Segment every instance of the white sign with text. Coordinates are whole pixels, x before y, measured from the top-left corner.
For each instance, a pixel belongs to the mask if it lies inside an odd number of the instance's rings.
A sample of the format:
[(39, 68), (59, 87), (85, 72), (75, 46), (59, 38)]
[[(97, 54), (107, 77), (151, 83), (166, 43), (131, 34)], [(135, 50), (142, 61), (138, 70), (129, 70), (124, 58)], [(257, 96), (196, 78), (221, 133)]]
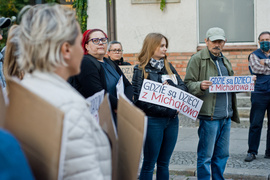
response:
[(85, 100), (88, 101), (90, 103), (90, 107), (89, 108), (90, 112), (94, 117), (97, 121), (98, 123), (99, 121), (99, 116), (98, 112), (100, 105), (102, 102), (104, 98), (104, 90), (102, 90), (96, 93), (92, 96), (89, 97)]
[(121, 75), (120, 79), (119, 79), (117, 84), (116, 87), (117, 98), (119, 99), (119, 95), (124, 95), (124, 89), (123, 76)]
[(168, 85), (163, 85), (160, 83), (153, 81), (145, 79), (144, 80), (139, 97), (139, 100), (142, 101), (151, 103), (177, 110), (182, 114), (194, 120), (196, 120), (200, 110), (203, 103), (204, 102), (200, 99), (186, 92), (172, 86)]
[(210, 93), (227, 92), (245, 92), (254, 91), (254, 81), (252, 80), (252, 76), (218, 76), (214, 77), (210, 77), (209, 81), (210, 80), (213, 84), (209, 87), (209, 91)]

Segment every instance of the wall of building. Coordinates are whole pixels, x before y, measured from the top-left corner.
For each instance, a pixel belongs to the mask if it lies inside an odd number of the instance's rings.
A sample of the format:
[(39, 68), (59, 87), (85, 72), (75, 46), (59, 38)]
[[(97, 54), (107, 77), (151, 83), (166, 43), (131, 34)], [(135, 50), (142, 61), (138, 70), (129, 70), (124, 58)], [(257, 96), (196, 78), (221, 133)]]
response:
[[(167, 3), (164, 11), (160, 10), (159, 4), (131, 4), (131, 0), (116, 0), (116, 18), (117, 40), (121, 42), (124, 48), (124, 53), (138, 53), (140, 50), (144, 39), (147, 34), (151, 32), (158, 32), (164, 34), (169, 40), (169, 52), (191, 52), (196, 51), (197, 41), (196, 21), (197, 15), (196, 4), (196, 0), (181, 0), (181, 3)], [(89, 14), (88, 23), (88, 28), (92, 28), (97, 27), (107, 31), (106, 20), (106, 0), (88, 0), (89, 6), (88, 10)]]
[(143, 41), (145, 37), (148, 33), (154, 32), (158, 32), (164, 34), (168, 38), (169, 42), (169, 47), (168, 51), (173, 52), (195, 52), (197, 43), (196, 24), (196, 18), (197, 14), (196, 5), (196, 0), (181, 0), (181, 3), (167, 3), (164, 11), (162, 12), (160, 9), (159, 4), (131, 4), (129, 0), (118, 0), (116, 6), (117, 30), (117, 34), (118, 40), (122, 42), (126, 53), (130, 53), (139, 52), (142, 46)]
[(268, 0), (255, 0), (256, 3), (255, 4), (256, 11), (255, 12), (255, 20), (256, 28), (255, 26), (256, 32), (256, 40), (258, 36), (262, 31), (270, 31), (270, 15), (269, 11), (270, 7), (270, 1)]
[[(255, 50), (254, 49), (253, 47), (251, 48), (235, 50), (225, 50), (223, 51), (223, 55), (227, 57), (230, 61), (231, 63), (236, 76), (246, 75), (250, 75), (248, 68), (248, 55)], [(173, 52), (166, 54), (168, 55), (168, 59), (173, 65), (176, 69), (183, 80), (184, 78), (186, 73), (186, 69), (188, 62), (188, 61), (195, 52)], [(138, 54), (132, 53), (128, 54), (124, 54), (124, 59), (134, 65), (138, 63), (137, 58)]]
[[(148, 33), (153, 32), (158, 32), (163, 34), (169, 39), (168, 58), (176, 68), (183, 79), (185, 75), (186, 66), (192, 54), (196, 53), (198, 49), (198, 33), (197, 0), (183, 0), (179, 3), (167, 3), (164, 11), (162, 12), (159, 8), (159, 4), (131, 4), (131, 0), (116, 0), (116, 17), (117, 39), (118, 41), (122, 42), (124, 53), (124, 58), (133, 64), (136, 64), (137, 55), (142, 46), (143, 40)], [(249, 75), (247, 56), (256, 49), (257, 39), (259, 33), (266, 30), (270, 31), (270, 13), (268, 13), (270, 8), (270, 0), (254, 0), (255, 13), (255, 33), (256, 39), (252, 46), (234, 46), (227, 44), (224, 53), (225, 56), (229, 58), (231, 62), (236, 75)], [(106, 11), (106, 0), (102, 1), (98, 0), (88, 0), (89, 4), (89, 9), (88, 28), (101, 28), (106, 32), (107, 28)], [(241, 27), (241, 22), (238, 23)]]
[(87, 29), (92, 29), (96, 28), (101, 29), (105, 32), (107, 31), (107, 23), (106, 6), (106, 1), (109, 1), (107, 0), (88, 0), (88, 16), (87, 25)]

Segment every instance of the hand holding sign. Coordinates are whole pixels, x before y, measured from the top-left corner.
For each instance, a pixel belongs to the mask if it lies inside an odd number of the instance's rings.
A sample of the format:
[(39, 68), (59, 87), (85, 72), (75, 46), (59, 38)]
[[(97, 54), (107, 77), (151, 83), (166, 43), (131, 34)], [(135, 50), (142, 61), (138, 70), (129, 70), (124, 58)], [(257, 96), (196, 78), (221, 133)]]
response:
[(207, 90), (211, 85), (212, 87), (212, 82), (207, 80), (205, 80), (201, 82), (200, 87), (202, 90)]
[(166, 79), (162, 84), (163, 85), (169, 85), (169, 84)]
[(253, 75), (252, 78), (253, 81), (256, 81), (257, 80), (257, 76), (255, 75)]
[(245, 92), (254, 91), (254, 79), (257, 79), (253, 76), (218, 76), (214, 77), (210, 77), (210, 81), (211, 81), (213, 85), (209, 88), (209, 92), (211, 93), (222, 92)]

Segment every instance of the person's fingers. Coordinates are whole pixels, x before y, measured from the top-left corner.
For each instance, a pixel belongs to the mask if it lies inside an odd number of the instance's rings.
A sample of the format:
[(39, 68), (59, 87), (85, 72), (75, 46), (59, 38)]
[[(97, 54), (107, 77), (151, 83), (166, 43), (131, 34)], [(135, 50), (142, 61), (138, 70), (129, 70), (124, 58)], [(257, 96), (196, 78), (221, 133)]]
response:
[(206, 81), (202, 81), (201, 84), (201, 89), (205, 90), (209, 88), (210, 85), (211, 87), (212, 83), (211, 81), (204, 80)]

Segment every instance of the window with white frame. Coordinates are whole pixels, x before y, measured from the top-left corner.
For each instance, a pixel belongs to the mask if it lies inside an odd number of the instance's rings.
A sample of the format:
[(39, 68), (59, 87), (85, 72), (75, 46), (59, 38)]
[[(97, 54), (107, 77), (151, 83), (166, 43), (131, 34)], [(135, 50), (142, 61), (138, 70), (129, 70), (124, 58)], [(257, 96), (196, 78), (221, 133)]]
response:
[(227, 39), (227, 43), (254, 43), (254, 0), (198, 0), (199, 12), (199, 43), (204, 43), (205, 35), (206, 37), (206, 32), (209, 28), (214, 27), (219, 27), (224, 29)]

